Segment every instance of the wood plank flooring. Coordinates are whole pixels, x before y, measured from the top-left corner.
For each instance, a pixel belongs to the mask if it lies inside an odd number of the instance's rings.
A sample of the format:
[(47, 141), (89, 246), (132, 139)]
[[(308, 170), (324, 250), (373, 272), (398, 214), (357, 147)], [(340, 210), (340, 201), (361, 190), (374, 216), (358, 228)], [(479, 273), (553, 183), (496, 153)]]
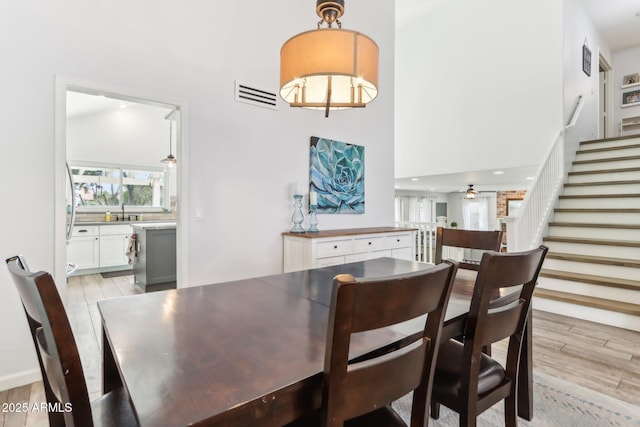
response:
[[(540, 311), (533, 311), (534, 369), (603, 393), (636, 405), (640, 405), (640, 333)], [(91, 275), (72, 277), (69, 282), (66, 301), (69, 318), (77, 341), (91, 399), (97, 398), (101, 393), (101, 331), (100, 318), (96, 302), (101, 299), (143, 292), (133, 285), (133, 276), (102, 278), (99, 274)], [(7, 403), (28, 403), (28, 408), (45, 400), (41, 381), (21, 387), (0, 392), (0, 405)], [(48, 427), (47, 413), (30, 411), (24, 412), (0, 412), (0, 427)], [(503, 356), (507, 346), (501, 344), (494, 346), (493, 353), (495, 357)]]

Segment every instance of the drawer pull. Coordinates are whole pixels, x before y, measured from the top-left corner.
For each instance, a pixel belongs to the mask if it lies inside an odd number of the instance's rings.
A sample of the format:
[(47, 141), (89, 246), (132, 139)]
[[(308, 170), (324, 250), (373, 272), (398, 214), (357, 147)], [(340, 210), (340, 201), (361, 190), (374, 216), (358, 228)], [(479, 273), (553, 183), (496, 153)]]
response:
[(368, 242), (368, 245), (372, 245), (372, 242)]
[(402, 240), (398, 239), (397, 238), (397, 242), (400, 242)]
[(334, 249), (337, 249), (338, 247), (338, 245), (334, 245)]
[(84, 229), (80, 230), (77, 231), (80, 233), (85, 233), (89, 231), (85, 229)]

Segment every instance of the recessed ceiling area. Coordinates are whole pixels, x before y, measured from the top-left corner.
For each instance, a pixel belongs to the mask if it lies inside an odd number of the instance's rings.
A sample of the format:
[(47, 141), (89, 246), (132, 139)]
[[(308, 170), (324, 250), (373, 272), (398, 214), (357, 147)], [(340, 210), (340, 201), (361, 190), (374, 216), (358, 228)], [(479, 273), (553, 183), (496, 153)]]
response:
[(496, 191), (527, 190), (537, 171), (537, 167), (524, 167), (505, 169), (472, 171), (460, 173), (404, 178), (395, 180), (395, 189), (412, 191), (445, 193), (466, 191), (468, 185), (473, 184), (475, 190), (480, 191)]

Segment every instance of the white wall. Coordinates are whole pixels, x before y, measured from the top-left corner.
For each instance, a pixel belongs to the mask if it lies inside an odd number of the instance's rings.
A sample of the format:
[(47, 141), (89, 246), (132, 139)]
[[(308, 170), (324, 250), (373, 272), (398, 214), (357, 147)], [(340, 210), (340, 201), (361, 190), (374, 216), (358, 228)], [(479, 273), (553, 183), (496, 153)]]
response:
[(458, 172), (474, 170), (538, 165), (547, 149), (562, 128), (562, 3), (555, 0), (522, 1), (500, 0), (485, 2), (436, 0), (428, 2), (417, 0), (397, 1), (398, 17), (405, 16), (405, 8), (415, 7), (415, 12), (402, 19), (396, 34), (396, 134), (395, 165), (397, 178)]
[[(321, 112), (293, 109), (285, 105), (274, 111), (234, 102), (234, 79), (276, 91), (279, 79), (279, 51), (283, 42), (296, 33), (314, 28), (318, 19), (312, 2), (273, 1), (201, 2), (184, 6), (165, 0), (143, 0), (120, 7), (114, 3), (89, 3), (79, 0), (41, 1), (12, 3), (0, 17), (0, 39), (11, 42), (3, 43), (3, 56), (10, 59), (0, 69), (0, 79), (5, 83), (0, 113), (3, 118), (4, 156), (0, 157), (0, 176), (4, 185), (0, 222), (6, 226), (0, 241), (0, 254), (4, 257), (23, 252), (34, 269), (54, 270), (54, 226), (54, 77), (59, 74), (162, 99), (184, 100), (188, 105), (188, 173), (186, 191), (178, 197), (188, 196), (188, 213), (178, 220), (188, 224), (188, 259), (183, 259), (189, 272), (189, 286), (280, 272), (282, 267), (281, 232), (289, 229), (292, 210), (289, 186), (291, 182), (308, 180), (309, 137), (315, 135), (366, 146), (366, 213), (362, 215), (320, 215), (318, 224), (321, 229), (387, 225), (393, 224), (394, 2), (348, 1), (343, 27), (360, 30), (374, 39), (380, 47), (380, 90), (378, 98), (364, 110), (333, 112), (328, 120)], [(5, 268), (0, 270), (0, 349), (0, 390), (34, 378), (35, 360), (22, 309)], [(202, 221), (196, 221), (196, 211), (202, 212)]]
[[(593, 25), (582, 5), (580, 0), (564, 0), (564, 59), (563, 63), (564, 85), (563, 110), (564, 125), (569, 122), (579, 96), (582, 95), (584, 99), (584, 104), (576, 126), (565, 131), (565, 160), (568, 166), (573, 159), (580, 141), (598, 139), (599, 95), (599, 58), (600, 54), (608, 60), (611, 58), (609, 49)], [(591, 63), (591, 76), (587, 76), (583, 71), (582, 64), (582, 46), (586, 42), (592, 54)]]
[[(71, 160), (94, 161), (110, 163), (118, 163), (141, 166), (162, 167), (160, 160), (166, 157), (169, 152), (169, 132), (170, 122), (164, 118), (170, 110), (156, 107), (139, 105), (69, 118), (67, 122), (67, 157)], [(175, 155), (175, 126), (173, 132), (173, 149)]]
[[(621, 86), (625, 75), (640, 73), (640, 46), (638, 47), (613, 52), (612, 57), (613, 68), (614, 100), (614, 122), (618, 129), (622, 119), (627, 117), (640, 116), (640, 104), (635, 104), (634, 106), (622, 108), (622, 97), (623, 93), (640, 89), (638, 86), (630, 88), (622, 89)], [(633, 133), (639, 132), (634, 129)], [(627, 131), (627, 135), (632, 133)]]

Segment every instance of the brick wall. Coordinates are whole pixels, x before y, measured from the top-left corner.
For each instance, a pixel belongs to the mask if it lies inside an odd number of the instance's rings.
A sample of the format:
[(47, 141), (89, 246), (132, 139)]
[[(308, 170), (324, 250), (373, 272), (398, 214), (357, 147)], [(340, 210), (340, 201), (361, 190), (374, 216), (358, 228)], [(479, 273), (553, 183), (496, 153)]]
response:
[[(527, 190), (515, 190), (513, 191), (497, 191), (497, 218), (503, 218), (507, 216), (507, 199), (524, 199)], [(506, 225), (502, 223), (503, 239), (503, 244), (507, 245), (506, 244)]]

